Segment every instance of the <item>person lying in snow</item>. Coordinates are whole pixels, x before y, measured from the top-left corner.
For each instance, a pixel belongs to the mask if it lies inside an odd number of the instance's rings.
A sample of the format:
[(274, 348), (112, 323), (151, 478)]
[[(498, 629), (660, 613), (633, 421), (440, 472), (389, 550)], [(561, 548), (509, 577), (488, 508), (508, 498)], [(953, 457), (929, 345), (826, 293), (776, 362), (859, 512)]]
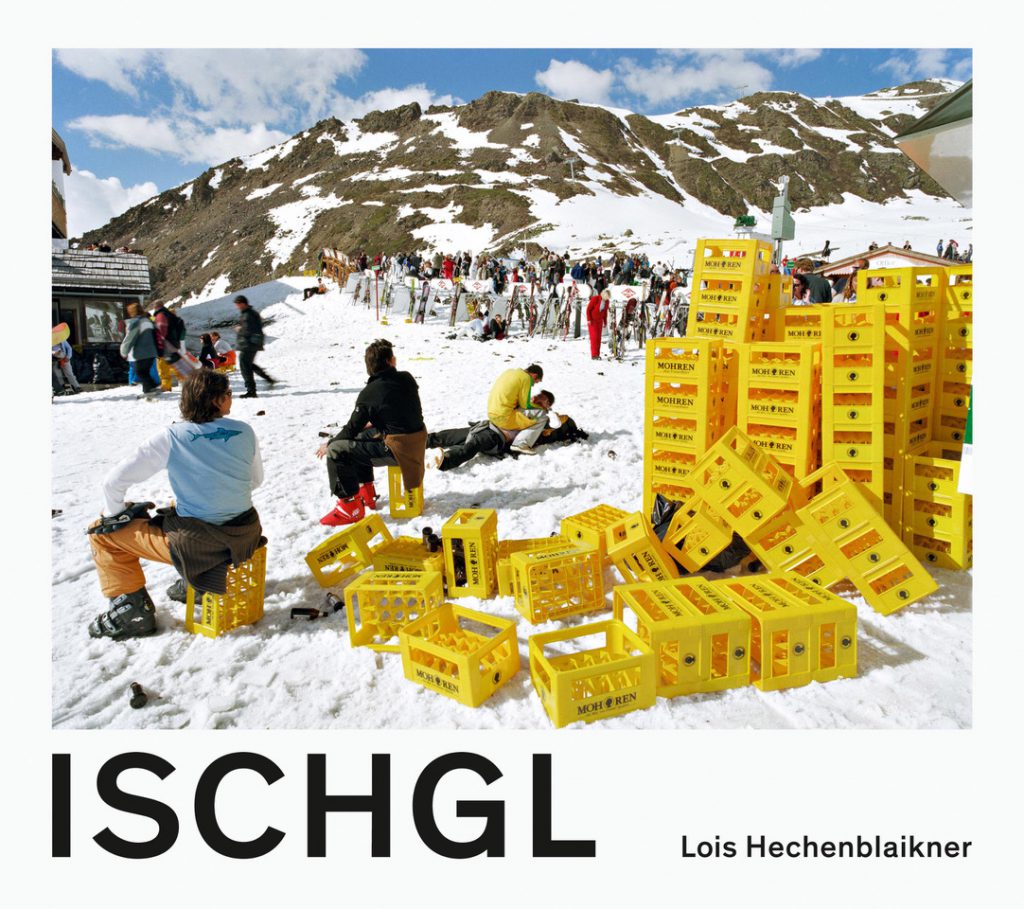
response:
[[(181, 421), (159, 431), (114, 467), (103, 480), (103, 515), (87, 530), (101, 590), (112, 608), (96, 617), (88, 628), (90, 636), (120, 639), (149, 635), (157, 630), (154, 605), (148, 593), (140, 559), (173, 564), (182, 576), (167, 592), (169, 597), (184, 603), (187, 583), (200, 592), (225, 593), (228, 566), (245, 563), (266, 540), (262, 536), (259, 516), (252, 504), (252, 491), (263, 482), (263, 467), (257, 438), (249, 424), (228, 418), (233, 398), (227, 377), (214, 371), (200, 368), (182, 380), (180, 405)], [(132, 503), (124, 501), (130, 485), (147, 479), (166, 467), (176, 505), (151, 518), (148, 511), (153, 503)]]
[[(428, 435), (427, 448), (442, 448), (428, 459), (428, 466), (444, 471), (455, 469), (479, 454), (485, 454), (499, 459), (512, 451), (505, 433), (489, 421), (482, 421), (467, 427), (442, 430)], [(536, 441), (536, 446), (555, 443), (569, 443), (588, 439), (588, 434), (579, 428), (570, 416), (556, 414), (550, 409), (554, 403), (554, 395), (542, 389), (533, 399), (546, 414), (548, 419), (547, 426)]]
[(417, 383), (410, 373), (397, 371), (393, 348), (388, 340), (376, 340), (365, 350), (365, 363), (369, 377), (358, 397), (350, 419), (336, 435), (316, 450), (317, 458), (327, 458), (328, 477), (332, 493), (339, 498), (334, 508), (319, 521), (326, 526), (338, 526), (357, 522), (363, 518), (367, 507), (375, 510), (377, 498), (373, 482), (373, 467), (397, 464), (402, 469), (403, 483), (407, 490), (420, 488), (423, 478), (427, 433), (424, 425)]

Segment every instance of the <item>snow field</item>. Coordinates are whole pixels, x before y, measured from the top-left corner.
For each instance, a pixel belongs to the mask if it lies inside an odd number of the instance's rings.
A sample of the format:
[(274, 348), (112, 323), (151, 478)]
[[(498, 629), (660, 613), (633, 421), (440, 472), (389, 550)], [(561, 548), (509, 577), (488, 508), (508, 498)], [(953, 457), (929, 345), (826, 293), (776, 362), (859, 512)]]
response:
[[(457, 507), (497, 508), (499, 538), (539, 537), (557, 531), (560, 519), (604, 502), (631, 511), (641, 508), (643, 356), (634, 349), (622, 363), (590, 360), (586, 337), (566, 342), (515, 336), (504, 342), (447, 341), (447, 306), (424, 325), (405, 324), (405, 313), (393, 312), (386, 327), (337, 290), (302, 302), (300, 290), (315, 279), (284, 278), (244, 291), (267, 320), (267, 347), (257, 361), (281, 382), (270, 390), (258, 379), (259, 399), (235, 401), (231, 415), (252, 424), (260, 441), (267, 479), (253, 497), (269, 541), (265, 615), (259, 623), (212, 640), (184, 632), (183, 608), (163, 594), (176, 575), (170, 566), (144, 565), (161, 628), (157, 636), (123, 643), (89, 639), (85, 625), (107, 605), (97, 586), (84, 529), (99, 514), (99, 480), (126, 451), (177, 418), (177, 391), (146, 403), (132, 387), (58, 399), (53, 406), (52, 505), (64, 513), (53, 519), (52, 724), (61, 728), (545, 728), (551, 727), (528, 678), (527, 636), (563, 626), (563, 622), (532, 626), (515, 611), (511, 597), (457, 602), (517, 621), (522, 671), (479, 709), (470, 709), (403, 679), (400, 655), (349, 647), (344, 612), (313, 621), (288, 619), (291, 607), (324, 605), (324, 594), (305, 564), (304, 555), (333, 532), (317, 522), (332, 504), (324, 464), (315, 458), (319, 430), (345, 421), (366, 378), (362, 351), (373, 338), (386, 337), (395, 344), (398, 366), (417, 377), (428, 430), (482, 420), (491, 383), (503, 368), (541, 363), (558, 412), (572, 415), (591, 438), (583, 444), (546, 447), (537, 457), (499, 460), (480, 457), (454, 472), (426, 474), (424, 515), (408, 522), (391, 521), (384, 501), (381, 513), (392, 533), (417, 536), (425, 525), (437, 531)], [(971, 725), (971, 574), (936, 570), (939, 592), (886, 618), (874, 613), (852, 590), (839, 592), (859, 605), (859, 677), (767, 694), (749, 686), (717, 694), (658, 700), (653, 708), (593, 724), (605, 728), (957, 728)], [(231, 295), (185, 307), (190, 337), (235, 318)], [(132, 499), (167, 503), (170, 493), (165, 474), (132, 488)], [(132, 710), (127, 703), (130, 682), (139, 682), (151, 695), (146, 709)], [(605, 573), (607, 612), (574, 618), (573, 625), (609, 617), (615, 572)], [(386, 472), (377, 470), (377, 490), (386, 496)], [(240, 376), (232, 374), (233, 389), (242, 391)]]

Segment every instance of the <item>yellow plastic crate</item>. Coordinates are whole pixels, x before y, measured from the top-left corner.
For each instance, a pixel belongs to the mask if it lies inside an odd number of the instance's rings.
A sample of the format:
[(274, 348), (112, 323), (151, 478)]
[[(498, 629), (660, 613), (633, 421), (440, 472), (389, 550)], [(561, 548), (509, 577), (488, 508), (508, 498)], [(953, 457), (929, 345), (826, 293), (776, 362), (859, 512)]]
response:
[(904, 267), (898, 268), (864, 269), (857, 273), (857, 304), (880, 302), (884, 304), (910, 304), (923, 307), (939, 305), (946, 297), (946, 269), (939, 267)]
[(514, 552), (525, 551), (557, 550), (565, 547), (568, 542), (564, 535), (557, 535), (549, 537), (499, 541), (497, 545), (496, 564), (497, 589), (499, 596), (514, 596), (514, 575), (511, 557)]
[(444, 603), (440, 607), (425, 614), (399, 631), (403, 670), (407, 679), (471, 707), (478, 707), (520, 670), (520, 659), (515, 622), (450, 603)]
[(821, 479), (823, 490), (807, 505), (797, 510), (798, 517), (811, 528), (818, 541), (818, 552), (824, 561), (844, 566), (845, 575), (858, 589), (872, 608), (885, 616), (933, 592), (938, 586), (879, 513), (879, 504), (868, 499), (859, 486), (834, 464), (829, 464), (806, 480), (812, 482)]
[(599, 552), (602, 564), (611, 564), (607, 554), (606, 539), (606, 532), (609, 526), (628, 517), (628, 513), (619, 508), (602, 504), (575, 515), (564, 517), (560, 523), (560, 532), (563, 537), (577, 544), (584, 543), (594, 546)]
[(695, 286), (701, 280), (717, 278), (740, 279), (747, 277), (763, 276), (767, 280), (769, 275), (772, 258), (772, 244), (760, 240), (727, 238), (729, 239), (699, 239), (695, 252), (692, 278)]
[(688, 571), (695, 572), (701, 569), (732, 542), (733, 532), (730, 526), (720, 515), (698, 496), (694, 496), (677, 509), (664, 536), (663, 545), (666, 551)]
[(751, 622), (749, 616), (702, 578), (617, 586), (614, 590), (613, 617), (631, 627), (635, 624), (637, 634), (654, 650), (658, 675), (656, 689), (657, 696), (667, 697), (722, 690), (747, 685), (749, 681)]
[(515, 604), (518, 611), (533, 624), (601, 610), (605, 608), (602, 563), (597, 547), (585, 543), (575, 544), (568, 543), (554, 550), (519, 551), (511, 555)]
[(690, 480), (697, 494), (736, 532), (743, 536), (756, 531), (787, 505), (794, 481), (770, 455), (763, 451), (734, 426), (698, 460), (690, 476)]
[(379, 515), (373, 514), (334, 534), (309, 552), (305, 557), (307, 564), (321, 587), (331, 587), (339, 584), (372, 564), (374, 541), (388, 542), (394, 539)]
[(663, 548), (661, 542), (654, 533), (649, 521), (644, 514), (636, 512), (609, 526), (606, 531), (606, 548), (608, 556), (626, 582), (657, 581), (671, 580), (679, 576), (678, 570), (672, 559)]
[(394, 466), (388, 466), (389, 506), (390, 517), (398, 519), (408, 519), (422, 515), (424, 501), (422, 486), (410, 490), (405, 488), (400, 467)]
[(377, 651), (398, 653), (400, 649), (397, 640), (398, 633), (402, 627), (433, 609), (438, 608), (444, 601), (443, 578), (437, 571), (421, 572), (386, 572), (370, 571), (362, 574), (345, 588), (346, 613), (351, 647), (366, 646)]
[(383, 572), (408, 571), (436, 571), (444, 575), (444, 556), (442, 550), (431, 553), (420, 537), (400, 536), (378, 545), (372, 551), (372, 567), (374, 571)]
[(496, 568), (497, 548), (497, 512), (493, 509), (460, 509), (442, 526), (442, 536), (448, 595), (453, 598), (471, 596), (485, 599), (492, 596), (497, 586)]
[(770, 572), (791, 572), (824, 587), (830, 587), (845, 577), (845, 567), (834, 559), (827, 563), (818, 551), (818, 541), (811, 528), (803, 522), (792, 506), (784, 510), (756, 533), (746, 537), (745, 541)]
[(796, 306), (788, 305), (782, 309), (779, 315), (781, 334), (780, 341), (789, 343), (807, 341), (821, 341), (823, 332), (822, 319), (826, 307), (820, 303), (804, 306)]
[[(655, 702), (657, 674), (653, 649), (622, 622), (610, 620), (534, 635), (529, 638), (529, 656), (531, 679), (545, 709), (556, 728), (577, 721), (592, 722), (652, 706)], [(597, 644), (581, 650), (581, 645), (591, 644)]]
[(734, 603), (749, 614), (753, 622), (752, 637), (751, 680), (762, 690), (795, 687), (811, 681), (824, 682), (857, 676), (857, 628), (856, 609), (853, 604), (802, 578), (784, 572), (765, 576), (723, 580), (712, 584), (728, 591)]
[(213, 638), (241, 626), (256, 623), (264, 615), (264, 604), (266, 561), (266, 546), (260, 546), (248, 561), (228, 569), (225, 593), (220, 595), (204, 591), (201, 601), (197, 601), (195, 588), (188, 585), (186, 595), (185, 628), (190, 633)]
[(942, 443), (931, 443), (925, 452), (904, 457), (904, 501), (902, 517), (902, 538), (913, 553), (924, 562), (956, 570), (971, 569), (973, 562), (973, 497), (958, 492), (960, 462), (958, 452), (948, 450)]
[(883, 461), (884, 457), (886, 316), (884, 305), (878, 301), (870, 302), (861, 298), (858, 288), (858, 303), (828, 307), (823, 316), (823, 344), (821, 462), (837, 464), (858, 482), (864, 484), (880, 504), (884, 494)]

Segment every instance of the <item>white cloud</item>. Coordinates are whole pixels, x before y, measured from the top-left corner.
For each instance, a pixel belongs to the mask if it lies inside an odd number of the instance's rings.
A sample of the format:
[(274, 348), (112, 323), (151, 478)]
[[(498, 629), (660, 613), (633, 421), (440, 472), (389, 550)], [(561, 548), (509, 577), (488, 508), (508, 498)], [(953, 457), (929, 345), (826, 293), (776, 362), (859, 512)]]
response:
[(889, 73), (898, 83), (933, 78), (949, 78), (964, 79), (969, 77), (972, 69), (972, 57), (967, 57), (954, 63), (947, 49), (931, 48), (925, 48), (911, 51), (903, 55), (893, 55), (877, 67), (878, 71)]
[(173, 156), (183, 163), (218, 164), (233, 157), (248, 155), (280, 142), (328, 114), (348, 120), (374, 110), (392, 108), (415, 101), (423, 107), (456, 103), (451, 95), (435, 95), (422, 83), (370, 92), (353, 98), (335, 88), (340, 77), (354, 75), (365, 63), (366, 55), (360, 50), (233, 49), (225, 50), (166, 49), (162, 50), (60, 50), (55, 53), (59, 63), (84, 78), (102, 81), (113, 89), (138, 99), (164, 85), (169, 87), (169, 101), (161, 106), (148, 105), (146, 114), (86, 115), (72, 120), (67, 126), (85, 133), (93, 146), (134, 149)]
[(685, 55), (659, 55), (651, 65), (645, 66), (630, 58), (624, 59), (616, 68), (624, 89), (651, 104), (681, 102), (694, 95), (719, 95), (730, 98), (738, 93), (747, 94), (768, 89), (772, 83), (772, 73), (741, 50), (704, 50)]
[(55, 52), (58, 62), (66, 68), (85, 78), (103, 82), (116, 91), (136, 97), (138, 93), (135, 82), (144, 75), (147, 69), (147, 57), (151, 52), (141, 49), (60, 49)]
[(217, 127), (210, 129), (195, 121), (125, 115), (98, 116), (87, 115), (68, 122), (69, 128), (86, 133), (93, 147), (120, 148), (133, 148), (152, 153), (171, 155), (183, 163), (218, 164), (233, 157), (250, 154), (288, 139), (288, 134), (257, 123), (245, 128)]
[(91, 229), (101, 226), (133, 206), (157, 194), (159, 188), (151, 181), (125, 187), (117, 177), (99, 178), (89, 170), (74, 170), (65, 179), (65, 185), (69, 236), (76, 237)]
[(210, 125), (232, 125), (255, 122), (280, 123), (295, 119), (318, 119), (330, 110), (336, 95), (334, 84), (339, 78), (355, 75), (366, 63), (366, 55), (358, 49), (159, 49), (151, 50), (57, 50), (57, 62), (84, 78), (101, 80), (116, 90), (137, 98), (141, 80), (167, 79), (174, 97), (174, 107)]
[(612, 70), (596, 70), (576, 60), (562, 61), (552, 59), (547, 70), (535, 72), (535, 81), (545, 90), (556, 97), (563, 99), (575, 98), (588, 103), (607, 103), (615, 77)]
[(789, 48), (766, 52), (759, 52), (763, 56), (770, 56), (772, 61), (785, 68), (800, 66), (818, 59), (823, 53), (822, 49), (804, 48)]
[(333, 99), (331, 113), (342, 120), (358, 118), (372, 111), (393, 109), (414, 102), (418, 103), (424, 111), (432, 105), (449, 106), (458, 102), (451, 94), (435, 95), (422, 83), (399, 88), (386, 88), (366, 93), (358, 98), (352, 98), (337, 94)]

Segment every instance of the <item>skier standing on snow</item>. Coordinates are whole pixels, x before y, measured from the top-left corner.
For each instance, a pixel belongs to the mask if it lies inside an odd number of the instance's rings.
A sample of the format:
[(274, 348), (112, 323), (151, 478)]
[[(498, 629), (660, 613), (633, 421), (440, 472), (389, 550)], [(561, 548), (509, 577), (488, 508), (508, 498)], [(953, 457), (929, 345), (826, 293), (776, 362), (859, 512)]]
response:
[(238, 366), (242, 376), (246, 391), (242, 398), (257, 398), (254, 373), (259, 375), (272, 387), (277, 381), (255, 364), (256, 353), (264, 349), (263, 321), (259, 313), (252, 308), (244, 295), (237, 295), (234, 302), (239, 312), (240, 318), (236, 326), (236, 346), (238, 353)]
[(74, 373), (71, 361), (72, 349), (68, 341), (64, 340), (57, 344), (52, 346), (51, 350), (53, 363), (52, 367), (56, 378), (54, 386), (56, 392), (58, 385), (63, 386), (62, 391), (66, 389), (65, 393), (76, 394), (81, 391), (79, 383)]
[[(103, 515), (88, 531), (100, 587), (112, 607), (89, 624), (89, 636), (119, 639), (149, 635), (157, 630), (154, 608), (139, 559), (173, 564), (182, 577), (166, 591), (169, 597), (184, 603), (187, 583), (200, 592), (225, 593), (228, 566), (246, 562), (265, 541), (251, 494), (263, 482), (263, 468), (256, 435), (248, 424), (228, 418), (232, 400), (228, 378), (210, 369), (195, 370), (182, 382), (180, 404), (181, 422), (176, 422), (147, 440), (109, 472), (103, 482)], [(134, 504), (125, 501), (130, 486), (149, 478), (166, 467), (176, 506), (153, 518), (148, 515), (152, 503)]]
[(396, 464), (401, 468), (404, 487), (408, 490), (419, 488), (423, 481), (427, 435), (416, 381), (410, 373), (397, 371), (393, 347), (388, 340), (376, 340), (365, 350), (365, 362), (369, 379), (358, 397), (350, 419), (336, 435), (316, 450), (317, 457), (326, 459), (331, 492), (338, 498), (335, 508), (319, 521), (328, 527), (356, 523), (364, 517), (366, 507), (376, 509), (376, 494), (373, 482), (373, 467)]
[(587, 306), (586, 313), (592, 360), (600, 360), (600, 350), (602, 334), (607, 315), (607, 309), (610, 292), (606, 289), (599, 294), (594, 294), (590, 299)]

